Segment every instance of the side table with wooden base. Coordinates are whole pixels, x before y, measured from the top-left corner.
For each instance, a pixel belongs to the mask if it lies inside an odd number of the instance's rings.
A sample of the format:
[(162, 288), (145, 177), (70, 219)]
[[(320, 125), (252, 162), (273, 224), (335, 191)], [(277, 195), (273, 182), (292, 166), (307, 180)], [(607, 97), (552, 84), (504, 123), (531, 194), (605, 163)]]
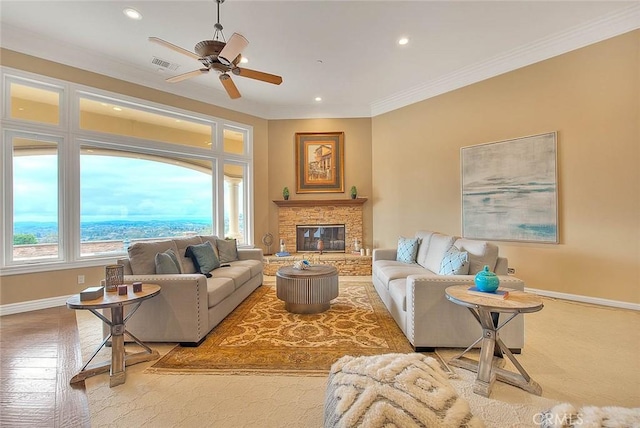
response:
[[(482, 336), (461, 353), (450, 361), (451, 365), (477, 372), (477, 377), (473, 388), (474, 392), (485, 397), (489, 397), (495, 379), (510, 384), (537, 395), (541, 395), (542, 389), (540, 385), (533, 380), (499, 337), (499, 330), (520, 314), (536, 312), (543, 308), (543, 302), (538, 296), (518, 290), (510, 291), (507, 299), (502, 300), (468, 293), (469, 285), (450, 286), (445, 290), (446, 298), (453, 303), (467, 307), (483, 329)], [(512, 372), (493, 365), (494, 351), (499, 355), (506, 355), (520, 373)], [(463, 356), (471, 349), (482, 340), (479, 362)], [(506, 321), (499, 323), (497, 316), (501, 313), (512, 314)], [(496, 314), (495, 323), (492, 314)]]
[[(126, 322), (137, 310), (143, 301), (151, 298), (159, 294), (161, 287), (154, 284), (143, 284), (141, 292), (133, 293), (131, 284), (127, 286), (127, 295), (120, 295), (116, 292), (104, 292), (103, 296), (97, 299), (80, 301), (80, 294), (69, 297), (66, 303), (68, 308), (79, 310), (89, 310), (110, 327), (110, 334), (105, 338), (82, 368), (79, 373), (72, 378), (70, 382), (72, 384), (83, 380), (94, 375), (110, 371), (110, 387), (116, 386), (125, 383), (126, 378), (125, 367), (134, 364), (159, 358), (159, 353), (153, 350), (139, 340), (125, 328)], [(111, 338), (112, 345), (111, 360), (88, 367), (92, 360)], [(125, 333), (145, 350), (127, 355), (124, 344), (124, 337)], [(107, 308), (111, 310), (111, 321), (97, 310)], [(124, 309), (125, 305), (135, 305), (128, 314), (124, 318)]]

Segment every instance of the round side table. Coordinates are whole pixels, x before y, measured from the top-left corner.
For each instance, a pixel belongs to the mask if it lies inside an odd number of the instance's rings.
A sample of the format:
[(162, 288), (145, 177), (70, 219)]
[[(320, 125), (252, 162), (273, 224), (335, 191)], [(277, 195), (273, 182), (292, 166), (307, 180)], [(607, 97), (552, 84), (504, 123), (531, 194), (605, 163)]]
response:
[[(128, 284), (126, 295), (120, 295), (116, 292), (104, 292), (103, 296), (92, 300), (80, 300), (79, 294), (70, 297), (66, 303), (68, 308), (78, 310), (89, 310), (110, 327), (110, 333), (98, 347), (81, 369), (79, 373), (72, 378), (70, 382), (72, 384), (83, 380), (94, 375), (110, 371), (110, 387), (116, 386), (125, 383), (126, 377), (125, 369), (126, 365), (130, 365), (159, 358), (159, 353), (151, 349), (126, 330), (125, 326), (127, 321), (136, 311), (144, 300), (154, 297), (160, 293), (161, 286), (154, 284), (142, 284), (142, 292), (133, 293), (132, 284)], [(89, 364), (110, 338), (112, 345), (111, 360), (87, 369)], [(137, 353), (126, 354), (124, 343), (124, 334), (126, 334), (145, 350)], [(111, 309), (111, 320), (104, 316), (98, 309)], [(124, 309), (125, 305), (135, 305), (125, 318)]]
[[(536, 295), (517, 290), (510, 291), (507, 299), (500, 299), (472, 294), (468, 292), (469, 285), (449, 286), (445, 291), (446, 298), (453, 303), (467, 307), (483, 329), (483, 335), (460, 354), (450, 361), (451, 365), (476, 372), (477, 376), (473, 390), (477, 394), (489, 397), (495, 379), (511, 384), (536, 395), (541, 395), (542, 389), (540, 385), (533, 380), (499, 337), (499, 330), (519, 314), (530, 313), (540, 311), (543, 307), (543, 301)], [(508, 357), (519, 373), (508, 371), (493, 365), (494, 350), (497, 350)], [(480, 341), (482, 341), (479, 362), (463, 356)], [(507, 313), (512, 315), (506, 320), (499, 324), (494, 322), (493, 314)]]

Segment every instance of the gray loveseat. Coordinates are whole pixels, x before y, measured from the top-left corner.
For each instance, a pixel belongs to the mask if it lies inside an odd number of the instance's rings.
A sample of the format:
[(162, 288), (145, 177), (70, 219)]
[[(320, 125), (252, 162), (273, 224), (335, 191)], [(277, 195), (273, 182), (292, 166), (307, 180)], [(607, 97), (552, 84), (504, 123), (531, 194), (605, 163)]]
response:
[[(498, 256), (498, 247), (490, 242), (469, 240), (428, 231), (418, 231), (415, 236), (420, 241), (414, 264), (397, 261), (397, 249), (375, 249), (373, 253), (372, 277), (374, 286), (387, 308), (412, 345), (418, 350), (429, 350), (440, 347), (466, 348), (482, 335), (482, 329), (467, 308), (449, 302), (445, 296), (445, 289), (450, 286), (464, 284), (473, 285), (475, 274), (486, 265), (499, 276), (501, 286), (519, 290), (524, 290), (524, 284), (522, 280), (507, 275), (507, 259)], [(446, 252), (453, 247), (468, 253), (469, 273), (465, 275), (439, 275), (441, 264)], [(518, 316), (500, 330), (501, 339), (514, 352), (518, 353), (524, 345), (524, 316)]]
[[(186, 248), (191, 245), (203, 244), (208, 241), (216, 251), (218, 240), (215, 236), (196, 236), (192, 237), (150, 242), (137, 242), (129, 247), (129, 258), (117, 260), (124, 266), (125, 282), (130, 283), (136, 281), (161, 285), (161, 291), (159, 295), (144, 302), (127, 323), (127, 330), (144, 342), (178, 342), (184, 346), (197, 346), (205, 339), (206, 335), (259, 286), (263, 283), (263, 255), (261, 249), (237, 249), (237, 260), (227, 261), (222, 257), (223, 266), (213, 270), (209, 279), (202, 273), (196, 273), (196, 268), (190, 258), (185, 256)], [(177, 255), (181, 274), (156, 274), (156, 254), (165, 252), (170, 249)]]

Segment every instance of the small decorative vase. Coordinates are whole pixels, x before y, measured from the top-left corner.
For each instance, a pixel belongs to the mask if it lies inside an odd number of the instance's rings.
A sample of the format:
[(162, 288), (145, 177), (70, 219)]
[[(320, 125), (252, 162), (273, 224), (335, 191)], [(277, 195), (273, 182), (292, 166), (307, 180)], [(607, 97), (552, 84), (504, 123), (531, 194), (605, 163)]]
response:
[(476, 286), (480, 291), (489, 292), (494, 292), (498, 289), (499, 285), (499, 279), (494, 273), (490, 271), (488, 265), (485, 265), (483, 270), (477, 273), (474, 280)]
[(324, 247), (324, 242), (321, 240), (319, 240), (317, 244), (317, 248), (321, 255), (323, 253)]

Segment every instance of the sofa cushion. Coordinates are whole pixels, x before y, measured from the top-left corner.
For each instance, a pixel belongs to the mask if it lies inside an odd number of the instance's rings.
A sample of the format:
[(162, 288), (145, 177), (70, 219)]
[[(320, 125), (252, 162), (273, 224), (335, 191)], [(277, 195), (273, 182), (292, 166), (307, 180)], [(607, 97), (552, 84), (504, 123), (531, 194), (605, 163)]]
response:
[(417, 263), (424, 267), (426, 261), (426, 257), (431, 237), (435, 233), (431, 231), (421, 230), (416, 232), (415, 237), (420, 239), (420, 242), (416, 259)]
[(181, 269), (182, 273), (187, 274), (198, 273), (197, 269), (190, 258), (185, 255), (186, 249), (188, 246), (202, 244), (202, 241), (199, 236), (192, 236), (194, 237), (183, 238), (179, 238), (173, 239), (177, 248), (176, 254), (178, 255), (181, 265)]
[(382, 260), (374, 262), (373, 270), (373, 274), (377, 276), (379, 280), (383, 283), (387, 289), (390, 281), (401, 278), (405, 278), (410, 275), (421, 275), (429, 273), (423, 268), (416, 264), (411, 264), (395, 261)]
[(207, 284), (208, 308), (211, 308), (219, 303), (234, 292), (235, 288), (234, 281), (230, 278), (207, 278)]
[(455, 246), (461, 250), (468, 252), (469, 258), (469, 274), (474, 275), (483, 270), (484, 265), (488, 265), (490, 270), (494, 272), (497, 261), (499, 249), (497, 245), (484, 241), (478, 241), (461, 238), (455, 241)]
[(134, 275), (141, 275), (156, 274), (155, 255), (166, 251), (166, 250), (171, 249), (177, 254), (179, 254), (175, 243), (171, 240), (166, 240), (162, 241), (142, 242), (136, 242), (128, 247), (128, 253), (131, 266), (131, 270)]
[(402, 309), (405, 313), (407, 309), (406, 302), (406, 292), (407, 284), (406, 280), (392, 280), (388, 285), (389, 293), (392, 299), (395, 303), (397, 307)]
[(454, 245), (446, 252), (440, 266), (439, 275), (467, 275), (469, 271), (468, 253), (465, 251), (461, 251)]
[(209, 277), (211, 271), (220, 267), (220, 262), (217, 257), (210, 242), (204, 242), (206, 243), (195, 245), (191, 245), (186, 248), (185, 255), (191, 259), (195, 267), (197, 272), (204, 274)]
[(434, 233), (431, 237), (427, 253), (423, 267), (424, 267), (432, 272), (436, 273), (440, 271), (440, 265), (445, 254), (452, 246), (456, 238), (452, 236)]
[(240, 287), (251, 279), (251, 268), (246, 266), (233, 265), (226, 267), (221, 267), (210, 273), (215, 278), (229, 278), (233, 280), (235, 288), (236, 289)]
[(236, 266), (241, 266), (249, 268), (251, 277), (258, 275), (263, 272), (263, 262), (256, 260), (250, 259), (248, 260), (240, 260), (231, 262), (231, 266), (235, 267)]
[(157, 274), (181, 274), (180, 267), (177, 257), (172, 249), (169, 249), (162, 253), (157, 253), (155, 257), (155, 266)]
[(397, 256), (396, 260), (405, 263), (409, 263), (411, 264), (416, 263), (416, 257), (418, 249), (419, 242), (419, 238), (411, 238), (399, 237), (398, 240), (397, 252)]
[(218, 239), (216, 244), (218, 249), (219, 258), (221, 263), (227, 263), (238, 260), (237, 243), (235, 239)]

